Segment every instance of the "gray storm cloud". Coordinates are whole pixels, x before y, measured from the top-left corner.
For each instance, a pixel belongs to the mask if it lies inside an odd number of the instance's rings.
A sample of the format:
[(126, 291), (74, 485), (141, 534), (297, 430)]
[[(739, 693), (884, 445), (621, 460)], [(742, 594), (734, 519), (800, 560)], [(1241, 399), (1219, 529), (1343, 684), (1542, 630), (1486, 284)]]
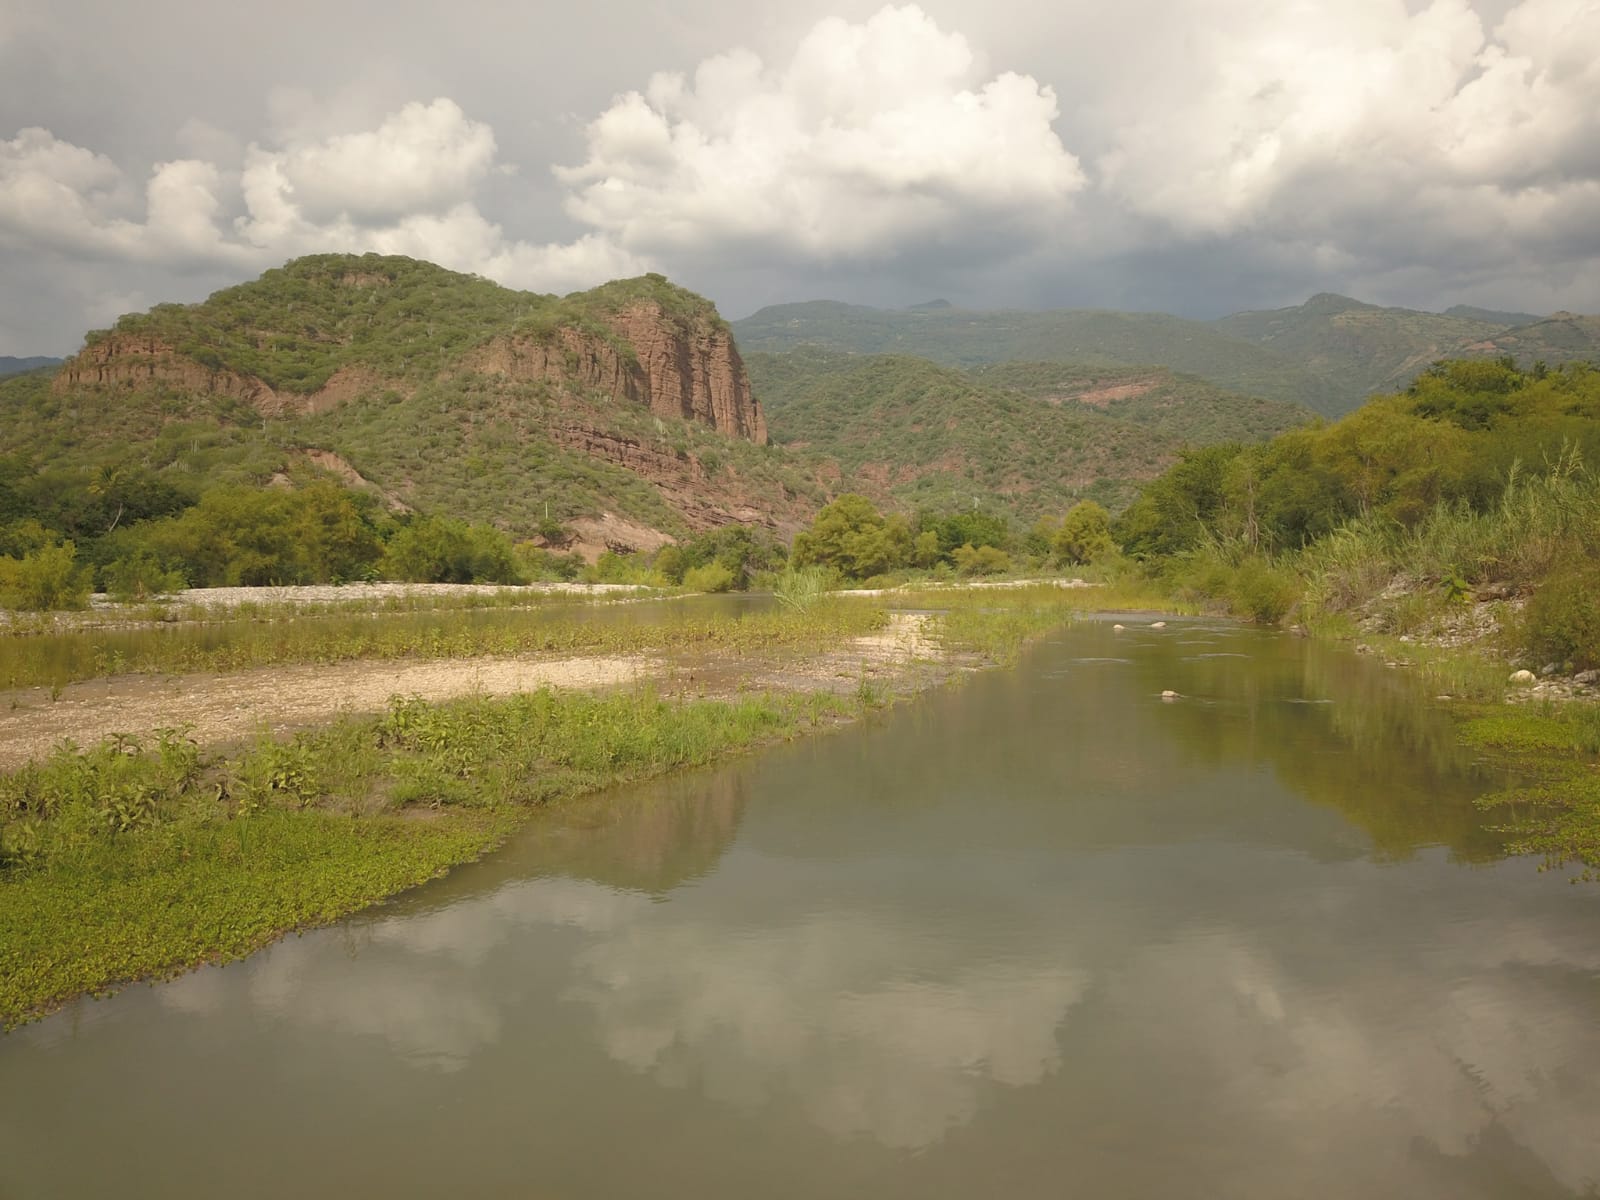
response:
[[(0, 20), (0, 63), (28, 83), (25, 126), (0, 131), (0, 244), (13, 285), (0, 300), (0, 353), (63, 349), (104, 309), (106, 293), (185, 299), (303, 252), (343, 250), (412, 254), (537, 291), (564, 291), (647, 269), (663, 269), (736, 309), (827, 289), (847, 299), (941, 290), (998, 304), (1064, 300), (1192, 309), (1202, 275), (1218, 309), (1281, 301), (1299, 289), (1338, 287), (1397, 302), (1446, 304), (1466, 299), (1539, 307), (1600, 307), (1600, 4), (1593, 0), (1527, 0), (1492, 11), (1464, 0), (1349, 0), (1340, 4), (1229, 0), (1201, 6), (1154, 0), (1108, 9), (1023, 12), (1008, 26), (949, 0), (762, 26), (706, 0), (697, 36), (664, 47), (652, 73), (648, 21), (607, 23), (608, 44), (562, 46), (565, 73), (542, 85), (487, 47), (506, 77), (492, 88), (459, 55), (456, 28), (408, 28), (404, 48), (427, 68), (396, 69), (399, 46), (374, 35), (370, 89), (306, 54), (293, 80), (276, 78), (270, 42), (243, 71), (260, 89), (255, 111), (178, 93), (150, 112), (188, 111), (167, 129), (148, 128), (114, 73), (98, 103), (119, 120), (85, 120), (84, 80), (40, 67), (61, 59), (75, 32), (41, 15)], [(542, 98), (533, 109), (515, 102), (520, 87)], [(549, 107), (579, 95), (585, 111)], [(162, 144), (180, 156), (137, 158)]]

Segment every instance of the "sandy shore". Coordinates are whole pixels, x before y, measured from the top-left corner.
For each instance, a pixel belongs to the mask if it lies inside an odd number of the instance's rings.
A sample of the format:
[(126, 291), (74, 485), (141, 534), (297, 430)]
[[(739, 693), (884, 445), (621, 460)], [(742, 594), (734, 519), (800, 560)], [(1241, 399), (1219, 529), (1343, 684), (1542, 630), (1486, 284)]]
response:
[(86, 747), (116, 733), (144, 737), (161, 728), (184, 728), (203, 746), (235, 741), (265, 730), (278, 734), (326, 723), (342, 714), (380, 713), (395, 695), (441, 701), (471, 694), (501, 696), (545, 688), (602, 689), (657, 679), (671, 687), (675, 675), (701, 682), (714, 679), (717, 692), (745, 687), (798, 689), (840, 687), (840, 681), (893, 672), (912, 660), (938, 658), (939, 646), (928, 634), (926, 616), (894, 613), (886, 629), (821, 654), (775, 664), (757, 657), (697, 667), (698, 677), (682, 665), (651, 656), (501, 657), (431, 660), (396, 660), (276, 667), (241, 672), (166, 677), (126, 676), (67, 685), (54, 700), (45, 687), (0, 692), (0, 770), (13, 769), (45, 754), (66, 738)]

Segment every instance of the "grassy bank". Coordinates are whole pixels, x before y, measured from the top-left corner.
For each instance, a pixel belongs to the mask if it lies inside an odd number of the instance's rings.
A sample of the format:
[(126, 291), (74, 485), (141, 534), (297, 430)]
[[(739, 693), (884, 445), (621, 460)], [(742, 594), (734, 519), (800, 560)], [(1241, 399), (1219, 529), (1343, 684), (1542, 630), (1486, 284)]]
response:
[[(49, 757), (0, 778), (0, 1022), (9, 1027), (84, 993), (101, 993), (131, 979), (174, 974), (199, 963), (243, 956), (287, 930), (331, 921), (480, 856), (541, 805), (718, 759), (846, 719), (881, 703), (882, 692), (866, 687), (847, 697), (828, 692), (755, 694), (727, 700), (667, 700), (645, 692), (602, 696), (544, 691), (500, 699), (479, 697), (439, 704), (397, 697), (380, 717), (350, 717), (283, 742), (266, 737), (241, 750), (208, 753), (178, 729), (143, 740), (117, 736), (85, 751), (65, 744)], [(888, 615), (873, 602), (818, 596), (800, 607), (752, 616), (635, 627), (573, 626), (574, 633), (613, 635), (597, 644), (606, 649), (664, 645), (739, 651), (827, 648), (883, 626)], [(1083, 597), (1048, 585), (1005, 592), (939, 591), (925, 601), (944, 610), (934, 627), (947, 652), (982, 661), (1012, 661), (1028, 642), (1073, 619)]]
[(646, 694), (600, 697), (544, 691), (501, 700), (474, 699), (441, 705), (398, 699), (383, 717), (345, 720), (285, 743), (264, 740), (241, 753), (210, 758), (180, 733), (168, 732), (148, 746), (117, 738), (85, 752), (65, 749), (0, 781), (0, 1022), (9, 1027), (79, 994), (102, 992), (130, 979), (172, 974), (202, 962), (240, 957), (291, 928), (330, 921), (483, 854), (540, 803), (711, 761), (856, 714), (856, 702), (823, 694), (750, 696), (731, 702), (672, 703)]
[(58, 640), (20, 637), (5, 642), (6, 664), (0, 687), (52, 686), (118, 674), (172, 674), (240, 670), (291, 664), (333, 664), (358, 660), (462, 658), (537, 653), (584, 654), (628, 654), (673, 650), (736, 651), (766, 648), (813, 649), (881, 628), (887, 618), (880, 604), (831, 598), (801, 610), (785, 608), (736, 616), (673, 613), (658, 620), (592, 620), (540, 613), (478, 615), (471, 611), (442, 611), (418, 618), (303, 617), (275, 623), (245, 621), (209, 626), (195, 637), (180, 629), (139, 638), (135, 644), (109, 635), (103, 643), (86, 633), (80, 654), (63, 655)]

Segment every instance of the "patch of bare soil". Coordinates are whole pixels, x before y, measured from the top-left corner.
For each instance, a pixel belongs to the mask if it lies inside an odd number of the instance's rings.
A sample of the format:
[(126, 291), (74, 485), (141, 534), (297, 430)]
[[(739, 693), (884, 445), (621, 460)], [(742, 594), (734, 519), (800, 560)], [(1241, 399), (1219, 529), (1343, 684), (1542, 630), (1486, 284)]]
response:
[[(471, 694), (503, 696), (546, 687), (596, 690), (658, 680), (666, 690), (728, 695), (743, 690), (852, 691), (866, 679), (898, 691), (927, 686), (967, 663), (952, 662), (929, 631), (926, 614), (893, 614), (886, 629), (822, 653), (791, 658), (744, 656), (671, 663), (648, 656), (510, 657), (289, 666), (231, 673), (165, 677), (129, 676), (67, 685), (54, 699), (44, 687), (0, 692), (0, 770), (15, 769), (67, 739), (86, 747), (116, 733), (143, 737), (163, 728), (183, 728), (202, 746), (238, 741), (264, 730), (279, 735), (329, 722), (342, 715), (380, 713), (394, 696), (419, 696), (433, 703)], [(938, 663), (943, 671), (919, 671)]]
[(277, 734), (329, 722), (341, 714), (382, 712), (392, 696), (418, 695), (435, 702), (470, 694), (501, 696), (545, 687), (596, 689), (634, 683), (661, 671), (660, 662), (644, 657), (598, 656), (551, 659), (509, 658), (369, 662), (281, 667), (243, 672), (162, 678), (135, 676), (67, 685), (54, 701), (43, 687), (0, 693), (0, 769), (13, 769), (46, 753), (65, 738), (87, 747), (117, 732), (139, 736), (164, 728), (183, 727), (202, 745), (234, 741), (267, 729)]

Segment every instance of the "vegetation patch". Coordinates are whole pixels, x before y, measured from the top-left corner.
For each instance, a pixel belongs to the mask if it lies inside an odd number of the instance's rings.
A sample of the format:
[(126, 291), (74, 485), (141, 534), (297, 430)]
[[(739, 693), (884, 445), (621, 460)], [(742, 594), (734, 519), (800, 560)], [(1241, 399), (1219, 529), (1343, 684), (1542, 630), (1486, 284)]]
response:
[(1541, 855), (1548, 870), (1576, 863), (1584, 868), (1573, 880), (1600, 879), (1600, 708), (1586, 704), (1549, 704), (1477, 711), (1461, 724), (1461, 738), (1522, 778), (1522, 782), (1483, 797), (1478, 804), (1501, 821), (1513, 852)]
[(675, 703), (647, 694), (596, 696), (543, 691), (500, 700), (470, 699), (438, 706), (398, 697), (382, 717), (345, 720), (285, 743), (264, 739), (239, 753), (208, 758), (179, 731), (168, 731), (149, 745), (119, 737), (84, 752), (66, 745), (49, 759), (0, 778), (0, 1022), (9, 1027), (84, 992), (100, 993), (126, 981), (244, 955), (289, 929), (326, 922), (470, 860), (497, 843), (534, 806), (610, 785), (697, 765), (855, 715), (855, 701), (823, 693)]

